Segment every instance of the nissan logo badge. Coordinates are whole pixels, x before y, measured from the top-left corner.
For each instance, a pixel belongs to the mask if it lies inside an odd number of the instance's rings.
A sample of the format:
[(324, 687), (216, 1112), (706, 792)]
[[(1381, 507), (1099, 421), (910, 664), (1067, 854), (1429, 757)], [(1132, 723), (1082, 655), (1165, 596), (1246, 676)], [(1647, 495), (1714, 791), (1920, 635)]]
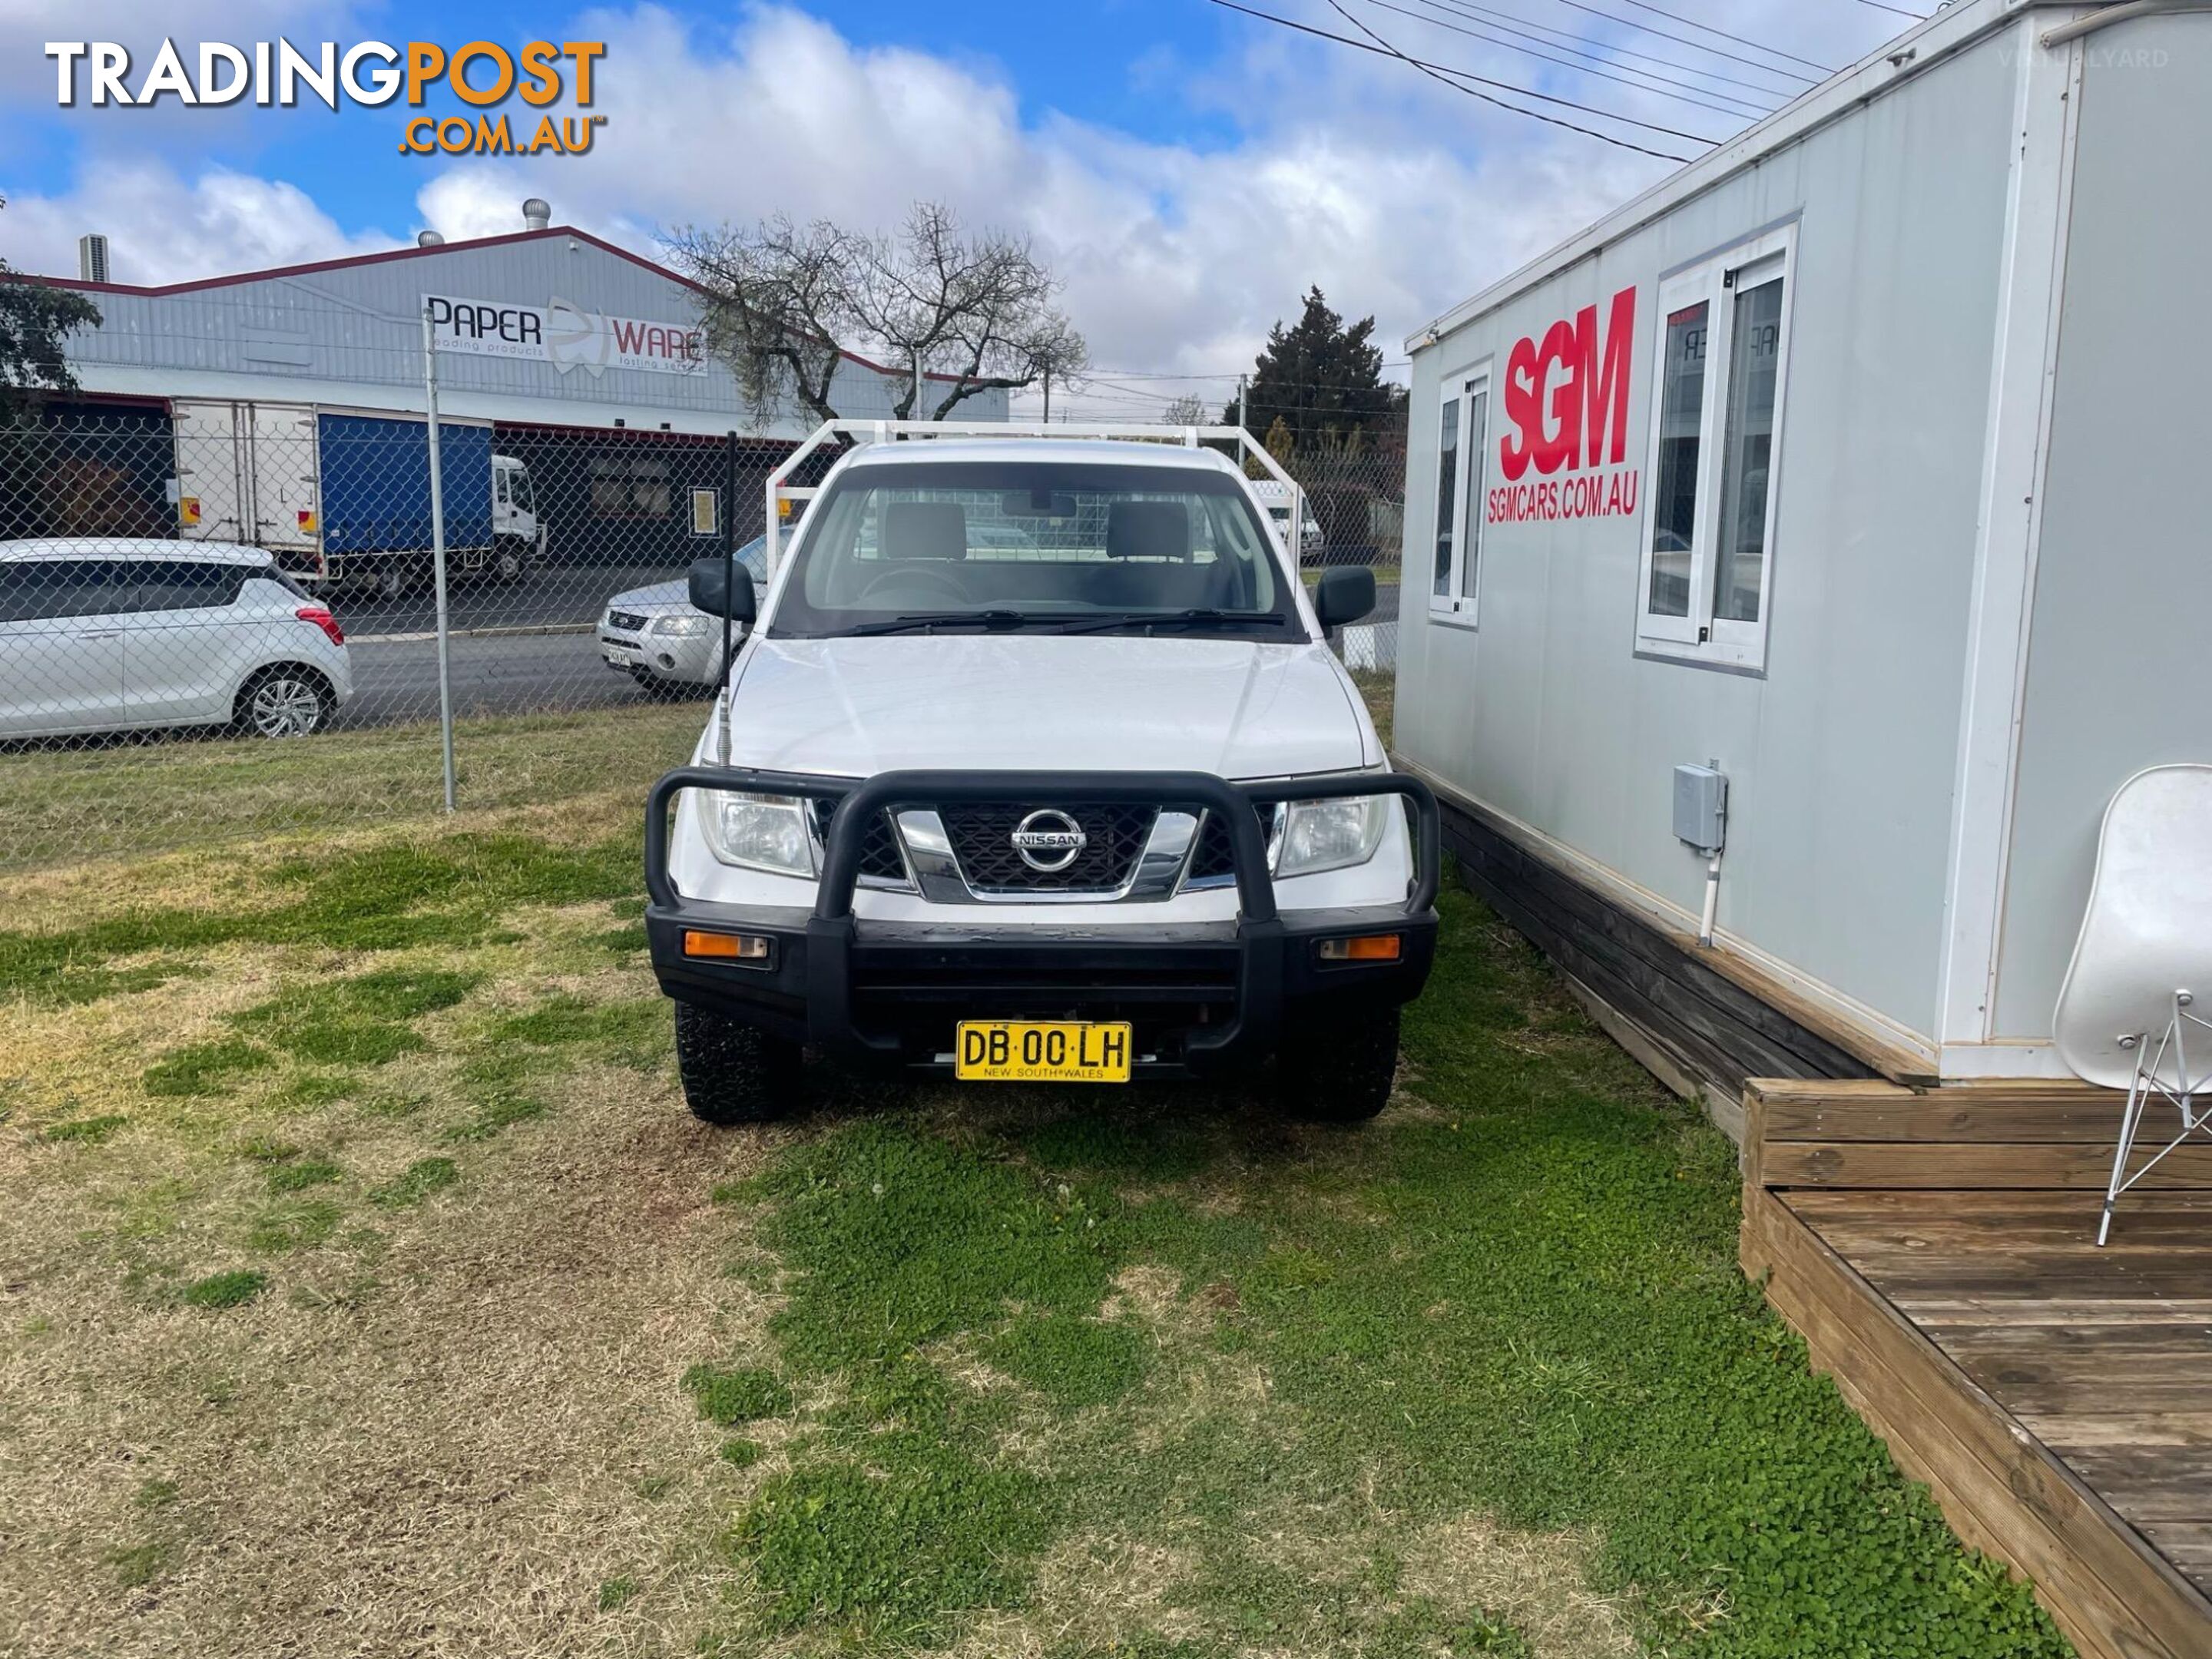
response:
[(1042, 873), (1055, 873), (1067, 869), (1088, 843), (1087, 835), (1070, 815), (1055, 809), (1038, 809), (1024, 817), (1012, 833), (1009, 841), (1026, 866)]

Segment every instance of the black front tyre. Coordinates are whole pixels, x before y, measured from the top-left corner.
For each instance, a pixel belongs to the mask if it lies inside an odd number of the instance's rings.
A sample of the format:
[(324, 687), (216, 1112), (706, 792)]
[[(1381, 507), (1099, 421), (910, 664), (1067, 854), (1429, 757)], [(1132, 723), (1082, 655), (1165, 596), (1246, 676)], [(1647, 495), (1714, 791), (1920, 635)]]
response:
[(1276, 1103), (1284, 1116), (1297, 1121), (1328, 1123), (1358, 1123), (1374, 1118), (1388, 1103), (1396, 1067), (1400, 1031), (1400, 1010), (1395, 1007), (1362, 1010), (1340, 1016), (1304, 1018), (1284, 1036), (1276, 1060)]
[(709, 1011), (678, 1001), (675, 1008), (675, 1039), (680, 1078), (689, 1110), (701, 1121), (720, 1127), (768, 1121), (787, 1115), (799, 1105), (802, 1066), (800, 1046)]

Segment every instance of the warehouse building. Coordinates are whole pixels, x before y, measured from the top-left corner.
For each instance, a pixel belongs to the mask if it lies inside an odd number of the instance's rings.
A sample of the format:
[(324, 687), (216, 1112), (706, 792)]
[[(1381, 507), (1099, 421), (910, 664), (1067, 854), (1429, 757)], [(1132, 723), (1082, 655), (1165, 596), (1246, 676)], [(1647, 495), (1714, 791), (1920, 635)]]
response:
[[(319, 534), (319, 492), (271, 476), (317, 471), (305, 448), (296, 469), (261, 462), (250, 480), (216, 483), (233, 434), (260, 434), (336, 415), (412, 417), (418, 431), (426, 404), (422, 317), (428, 308), (434, 331), (441, 423), (489, 428), (491, 449), (526, 470), (546, 562), (562, 564), (667, 566), (720, 539), (733, 431), (739, 440), (734, 519), (741, 538), (760, 531), (763, 476), (817, 422), (804, 409), (756, 411), (728, 368), (700, 349), (697, 286), (677, 273), (580, 229), (551, 224), (545, 204), (532, 199), (518, 233), (447, 244), (428, 233), (411, 248), (153, 288), (106, 282), (104, 239), (85, 238), (79, 279), (57, 282), (93, 297), (103, 319), (68, 341), (81, 395), (48, 405), (40, 443), (21, 446), (0, 474), (0, 538), (56, 534), (216, 534), (275, 547)], [(906, 386), (903, 374), (848, 356), (833, 382), (832, 403), (848, 418), (889, 416)], [(994, 389), (963, 399), (961, 419), (1005, 419), (1007, 393)], [(933, 375), (933, 406), (956, 383)]]

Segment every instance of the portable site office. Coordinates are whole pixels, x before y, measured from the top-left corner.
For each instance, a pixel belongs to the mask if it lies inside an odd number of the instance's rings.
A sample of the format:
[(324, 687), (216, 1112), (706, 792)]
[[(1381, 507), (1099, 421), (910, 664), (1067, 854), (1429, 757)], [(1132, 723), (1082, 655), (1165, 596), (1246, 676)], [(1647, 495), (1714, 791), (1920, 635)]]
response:
[[(2201, 484), (2212, 372), (2212, 16), (2138, 4), (2096, 9), (2023, 0), (1962, 0), (1445, 316), (1413, 338), (1407, 571), (1395, 738), (1401, 760), (1437, 787), (1470, 879), (1550, 951), (1662, 1076), (1733, 1102), (1746, 1075), (1884, 1073), (1905, 1080), (2063, 1076), (2049, 1042), (2052, 1012), (2088, 887), (2100, 812), (2122, 781), (2146, 765), (2212, 757), (2203, 656), (2212, 635), (2212, 567)], [(1675, 767), (1713, 763), (1729, 781), (1714, 945), (1696, 946), (1708, 861), (1674, 836)]]

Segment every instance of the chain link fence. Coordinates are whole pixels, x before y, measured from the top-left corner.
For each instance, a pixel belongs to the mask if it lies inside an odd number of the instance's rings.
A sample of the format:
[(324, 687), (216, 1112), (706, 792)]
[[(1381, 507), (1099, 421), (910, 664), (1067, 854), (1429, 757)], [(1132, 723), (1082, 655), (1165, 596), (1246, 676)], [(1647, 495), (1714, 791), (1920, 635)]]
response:
[[(569, 790), (645, 783), (689, 753), (718, 678), (720, 626), (687, 604), (685, 566), (731, 544), (755, 576), (763, 575), (764, 483), (793, 447), (752, 437), (440, 417), (434, 453), (426, 417), (282, 402), (56, 398), (0, 433), (0, 867), (23, 867), (416, 815), (441, 805), (448, 730), (460, 810), (526, 804)], [(1298, 562), (1309, 580), (1330, 563), (1370, 565), (1378, 580), (1378, 614), (1332, 642), (1354, 670), (1388, 674), (1395, 665), (1402, 533), (1402, 460), (1382, 447), (1289, 459), (1309, 501)], [(793, 483), (817, 480), (835, 456), (823, 453)]]
[(1374, 569), (1378, 604), (1371, 618), (1341, 629), (1331, 644), (1355, 675), (1395, 676), (1405, 564), (1405, 443), (1402, 420), (1349, 438), (1292, 449), (1276, 457), (1299, 485), (1305, 501), (1298, 563), (1310, 584), (1322, 569), (1334, 565), (1361, 565)]

